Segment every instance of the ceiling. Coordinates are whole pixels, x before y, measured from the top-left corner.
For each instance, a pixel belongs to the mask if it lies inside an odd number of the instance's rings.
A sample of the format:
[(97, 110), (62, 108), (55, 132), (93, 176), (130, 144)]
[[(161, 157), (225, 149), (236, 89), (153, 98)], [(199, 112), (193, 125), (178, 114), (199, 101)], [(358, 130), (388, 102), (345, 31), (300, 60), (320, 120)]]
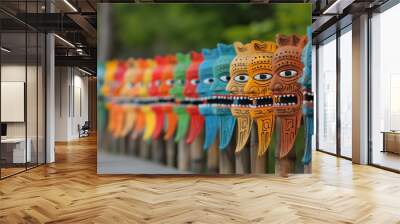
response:
[[(47, 5), (45, 0), (0, 0), (0, 20), (2, 31), (2, 45), (13, 50), (6, 55), (9, 60), (15, 61), (20, 60), (26, 55), (25, 48), (25, 30), (39, 33), (48, 32), (58, 34), (55, 38), (55, 43), (56, 65), (78, 66), (95, 74), (96, 68), (96, 56), (97, 58), (96, 45), (97, 33), (96, 29), (97, 23), (96, 0), (47, 0)], [(36, 46), (29, 43), (31, 35), (27, 34), (28, 44), (27, 46), (28, 58), (32, 58), (37, 50)]]

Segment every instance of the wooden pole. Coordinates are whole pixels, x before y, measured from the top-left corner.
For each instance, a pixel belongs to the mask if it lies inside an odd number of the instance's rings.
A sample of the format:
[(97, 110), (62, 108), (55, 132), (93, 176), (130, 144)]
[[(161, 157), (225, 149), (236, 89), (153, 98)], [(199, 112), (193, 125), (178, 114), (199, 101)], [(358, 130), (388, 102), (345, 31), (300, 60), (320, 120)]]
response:
[(142, 139), (142, 135), (140, 135), (138, 141), (140, 141), (140, 157), (144, 159), (150, 159), (151, 157), (151, 141), (149, 140), (145, 141)]
[(245, 146), (240, 152), (235, 154), (236, 162), (235, 166), (236, 170), (236, 174), (246, 174), (250, 173), (251, 169), (250, 158), (250, 141), (248, 140)]
[(207, 151), (207, 173), (210, 174), (215, 174), (219, 173), (219, 151), (218, 147), (219, 143), (218, 137)]
[(165, 144), (163, 140), (164, 139), (157, 138), (159, 139), (152, 140), (151, 153), (152, 157), (152, 161), (163, 164), (165, 164), (165, 159), (166, 161), (165, 154)]
[(203, 147), (204, 137), (204, 130), (192, 143), (190, 146), (191, 164), (191, 171), (195, 173), (200, 173), (204, 172), (205, 168), (205, 162), (204, 155), (202, 147)]
[(166, 143), (166, 160), (167, 166), (172, 167), (177, 167), (177, 163), (176, 159), (177, 155), (177, 145), (172, 137), (171, 139), (167, 140)]
[(266, 173), (266, 169), (267, 153), (264, 153), (264, 155), (260, 157), (258, 155), (258, 135), (256, 122), (254, 122), (252, 126), (250, 138), (250, 149), (251, 169), (251, 173), (259, 174)]
[(190, 145), (186, 143), (186, 139), (184, 137), (183, 139), (179, 141), (178, 146), (178, 156), (177, 154), (178, 160), (178, 169), (184, 171), (189, 171), (190, 169)]
[(281, 121), (278, 117), (276, 120), (276, 126), (277, 136), (277, 140), (275, 152), (276, 163), (275, 164), (275, 174), (284, 177), (288, 177), (289, 173), (293, 173), (293, 172), (295, 168), (295, 158), (296, 160), (295, 150), (292, 149), (288, 154), (288, 155), (283, 158), (279, 158), (280, 150), (280, 139)]
[(234, 174), (235, 172), (235, 152), (234, 154), (235, 148), (235, 138), (232, 138), (230, 143), (229, 144), (226, 149), (222, 150), (219, 151), (220, 154), (219, 159), (219, 167), (220, 165), (219, 173), (222, 174)]

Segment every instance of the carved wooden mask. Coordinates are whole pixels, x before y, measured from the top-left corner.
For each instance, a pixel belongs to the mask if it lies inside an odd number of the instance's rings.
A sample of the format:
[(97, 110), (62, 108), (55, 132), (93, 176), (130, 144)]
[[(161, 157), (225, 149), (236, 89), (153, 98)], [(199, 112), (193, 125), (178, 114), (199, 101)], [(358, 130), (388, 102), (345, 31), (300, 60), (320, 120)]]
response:
[(186, 142), (190, 144), (196, 139), (203, 130), (204, 122), (204, 118), (200, 113), (198, 108), (198, 104), (200, 103), (199, 95), (197, 93), (196, 89), (199, 82), (199, 66), (203, 60), (203, 54), (196, 52), (191, 52), (191, 63), (186, 73), (186, 80), (184, 88), (184, 95), (189, 103), (186, 109), (190, 117), (190, 122), (189, 131), (187, 135)]
[(211, 86), (214, 81), (213, 72), (213, 67), (215, 62), (219, 55), (217, 48), (212, 49), (202, 49), (202, 53), (204, 60), (199, 66), (199, 83), (197, 86), (197, 92), (199, 95), (206, 103), (199, 106), (200, 113), (204, 116), (205, 120), (205, 136), (203, 148), (206, 150), (212, 145), (215, 140), (218, 130), (219, 126), (218, 125), (218, 118), (212, 111), (213, 108), (207, 102), (210, 98), (212, 96), (212, 92), (210, 90)]
[(249, 79), (245, 87), (245, 94), (253, 99), (253, 104), (250, 108), (250, 117), (255, 120), (257, 125), (258, 141), (258, 156), (262, 156), (267, 150), (271, 141), (275, 123), (275, 116), (272, 105), (272, 93), (270, 88), (270, 84), (273, 76), (272, 69), (272, 58), (277, 47), (274, 42), (264, 41), (255, 41), (257, 40), (251, 42), (253, 48), (253, 52), (251, 60), (249, 63), (248, 68)]
[(237, 119), (237, 136), (236, 147), (235, 151), (240, 152), (246, 144), (250, 135), (252, 123), (252, 119), (250, 116), (250, 110), (249, 106), (253, 103), (244, 93), (244, 88), (248, 80), (248, 73), (247, 69), (253, 52), (252, 49), (252, 44), (248, 43), (244, 45), (240, 42), (235, 42), (234, 45), (236, 53), (235, 57), (232, 61), (230, 65), (230, 79), (226, 88), (226, 90), (230, 92), (233, 99), (231, 110), (232, 115)]
[(272, 63), (273, 65), (273, 77), (271, 83), (271, 89), (273, 93), (274, 111), (277, 117), (280, 119), (281, 125), (279, 132), (280, 136), (279, 143), (279, 154), (280, 158), (285, 157), (293, 147), (297, 135), (298, 129), (301, 124), (302, 113), (301, 109), (303, 100), (303, 95), (301, 91), (301, 87), (298, 82), (303, 74), (303, 66), (301, 59), (302, 50), (308, 39), (304, 36), (290, 35), (292, 36), (277, 35), (277, 40), (278, 48), (274, 55)]
[(220, 135), (219, 149), (223, 150), (227, 148), (232, 138), (235, 128), (236, 118), (232, 116), (230, 108), (232, 101), (226, 89), (228, 82), (230, 78), (230, 65), (233, 59), (236, 55), (235, 49), (233, 45), (228, 45), (220, 43), (216, 45), (219, 53), (219, 56), (215, 62), (213, 68), (213, 73), (214, 81), (211, 86), (210, 89), (214, 95), (213, 104), (213, 110), (214, 114), (218, 116), (219, 122), (218, 120)]

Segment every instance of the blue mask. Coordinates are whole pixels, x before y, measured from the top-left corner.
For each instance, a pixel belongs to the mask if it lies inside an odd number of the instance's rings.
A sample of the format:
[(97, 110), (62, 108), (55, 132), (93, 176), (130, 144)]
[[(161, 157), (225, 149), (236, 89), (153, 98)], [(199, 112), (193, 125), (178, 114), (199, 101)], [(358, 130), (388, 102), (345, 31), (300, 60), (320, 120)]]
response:
[(313, 115), (313, 104), (312, 81), (312, 31), (310, 26), (307, 29), (308, 42), (304, 48), (302, 54), (302, 62), (304, 65), (303, 73), (303, 77), (298, 81), (302, 85), (304, 97), (303, 107), (303, 111), (305, 126), (304, 124), (305, 130), (305, 148), (303, 157), (302, 161), (306, 166), (311, 162), (312, 156), (312, 138), (314, 126)]
[(219, 117), (219, 121), (220, 139), (219, 147), (222, 151), (228, 146), (232, 138), (235, 128), (236, 118), (232, 114), (230, 108), (231, 103), (232, 105), (231, 99), (227, 97), (229, 93), (226, 89), (228, 83), (230, 78), (230, 64), (236, 55), (235, 49), (233, 45), (229, 45), (218, 43), (217, 48), (219, 53), (219, 57), (215, 62), (213, 68), (213, 73), (214, 81), (212, 84), (210, 89), (213, 94), (218, 97), (213, 107), (213, 113)]
[[(204, 99), (212, 96), (210, 88), (214, 80), (213, 75), (213, 66), (215, 62), (219, 55), (218, 51), (215, 47), (214, 49), (203, 49), (202, 52), (204, 60), (199, 66), (199, 83), (197, 87), (197, 92), (200, 97)], [(219, 117), (213, 113), (212, 108), (209, 104), (203, 104), (199, 106), (200, 113), (204, 116), (205, 120), (205, 138), (203, 147), (206, 151), (214, 142), (218, 131), (219, 125)]]

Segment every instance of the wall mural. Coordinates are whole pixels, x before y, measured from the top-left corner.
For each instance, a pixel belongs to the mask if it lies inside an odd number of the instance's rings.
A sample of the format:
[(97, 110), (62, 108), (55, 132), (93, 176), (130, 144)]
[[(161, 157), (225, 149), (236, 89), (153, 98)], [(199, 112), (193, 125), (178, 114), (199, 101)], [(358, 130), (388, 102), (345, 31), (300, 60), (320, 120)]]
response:
[[(231, 144), (235, 144), (235, 152), (240, 153), (248, 142), (252, 127), (257, 128), (257, 149), (249, 148), (257, 151), (257, 157), (262, 156), (269, 150), (275, 150), (277, 160), (297, 160), (296, 153), (302, 150), (301, 162), (305, 167), (311, 164), (311, 140), (313, 133), (313, 94), (311, 90), (311, 45), (306, 36), (277, 34), (276, 42), (268, 41), (254, 40), (249, 43), (236, 42), (232, 44), (218, 43), (214, 49), (203, 49), (201, 53), (193, 51), (187, 54), (179, 53), (175, 55), (157, 56), (153, 59), (143, 59), (113, 60), (106, 63), (104, 70), (104, 84), (100, 90), (107, 100), (108, 121), (107, 130), (116, 138), (129, 136), (130, 141), (168, 140), (172, 138), (176, 142), (184, 141), (190, 145), (197, 138), (204, 138), (202, 147), (206, 152), (217, 141), (219, 150), (224, 150)], [(305, 134), (299, 140), (298, 136), (301, 128)], [(287, 172), (297, 172), (295, 167)], [(270, 143), (276, 141), (272, 149)], [(204, 131), (204, 137), (200, 134)]]
[(228, 43), (214, 43), (214, 47), (186, 49), (174, 54), (157, 54), (153, 57), (140, 57), (124, 59), (112, 59), (98, 65), (99, 95), (102, 100), (99, 106), (101, 121), (98, 127), (104, 127), (99, 158), (105, 164), (115, 157), (122, 156), (130, 161), (126, 166), (126, 173), (161, 174), (185, 174), (189, 173), (212, 174), (218, 173), (225, 174), (266, 173), (287, 176), (291, 174), (311, 172), (313, 125), (313, 99), (311, 73), (311, 27), (307, 28), (307, 35), (300, 35), (292, 32), (274, 33), (275, 38), (261, 39), (250, 39)]

